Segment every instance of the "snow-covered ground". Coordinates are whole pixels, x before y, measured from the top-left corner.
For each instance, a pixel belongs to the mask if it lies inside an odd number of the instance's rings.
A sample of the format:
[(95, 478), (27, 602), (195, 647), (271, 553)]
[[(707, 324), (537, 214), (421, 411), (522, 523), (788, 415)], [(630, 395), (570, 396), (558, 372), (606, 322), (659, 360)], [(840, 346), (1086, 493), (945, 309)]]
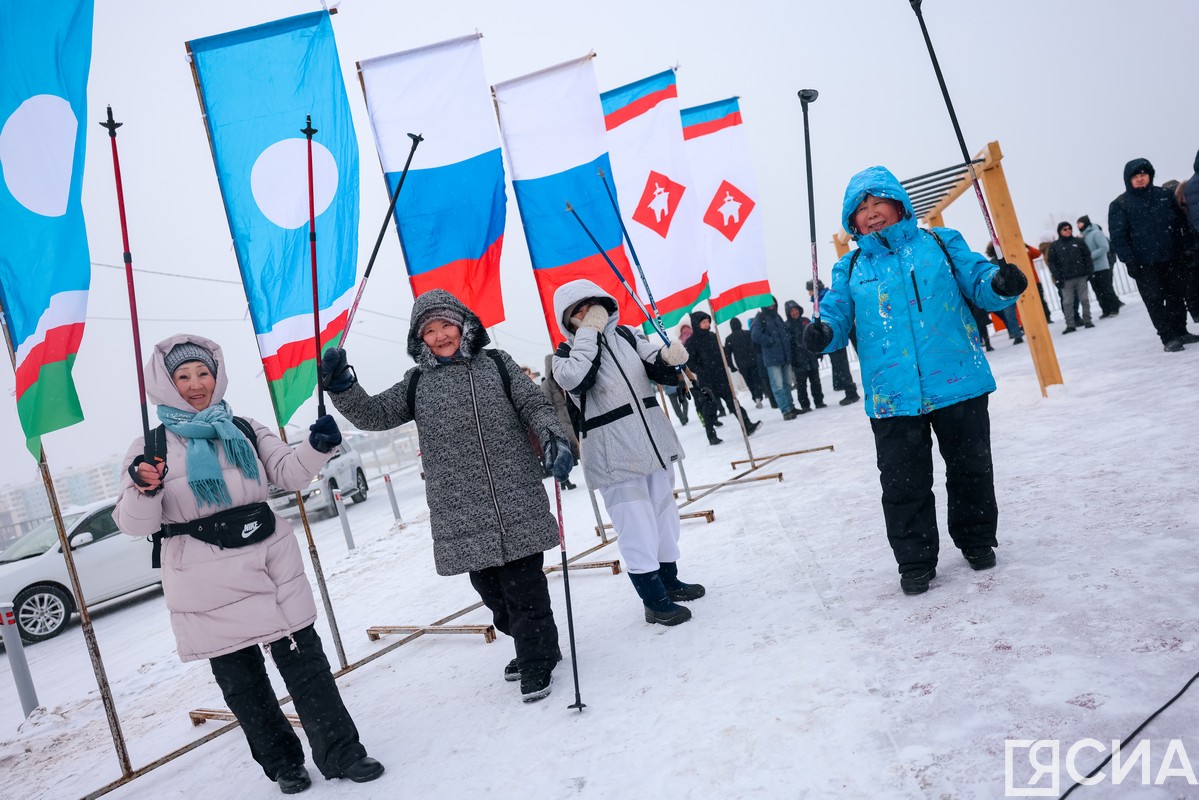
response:
[[(574, 712), (569, 662), (558, 668), (554, 693), (542, 703), (521, 704), (517, 685), (501, 680), (512, 644), (473, 636), (424, 636), (344, 676), (339, 683), (368, 748), (389, 770), (374, 784), (316, 781), (306, 797), (383, 798), (993, 798), (1005, 796), (1005, 739), (1060, 739), (1063, 762), (1069, 745), (1091, 736), (1109, 748), (1179, 690), (1198, 668), (1199, 520), (1194, 464), (1198, 436), (1199, 346), (1164, 354), (1136, 298), (1120, 314), (1067, 338), (1051, 323), (1065, 384), (1042, 399), (1027, 349), (998, 334), (991, 362), (1000, 386), (990, 401), (1000, 515), (999, 567), (975, 574), (943, 536), (942, 562), (928, 594), (904, 597), (884, 535), (872, 438), (861, 406), (831, 406), (787, 423), (768, 407), (750, 414), (767, 422), (751, 441), (756, 455), (833, 444), (835, 451), (784, 458), (761, 471), (782, 471), (785, 479), (720, 490), (690, 508), (713, 509), (715, 522), (684, 522), (682, 577), (708, 586), (691, 622), (674, 629), (646, 625), (628, 578), (596, 569), (571, 572), (583, 713)], [(477, 600), (465, 576), (440, 579), (433, 570), (422, 485), (410, 474), (396, 480), (407, 528), (391, 531), (391, 509), (381, 485), (348, 512), (359, 548), (348, 554), (337, 519), (316, 523), (315, 532), (347, 653), (353, 662), (389, 644), (368, 641), (363, 630), (373, 624), (428, 624)], [(24, 722), (5, 656), (0, 668), (0, 796), (27, 799), (78, 797), (117, 778), (119, 771), (79, 626), (26, 650), (43, 707)], [(222, 705), (206, 663), (178, 663), (161, 594), (155, 590), (94, 612), (94, 624), (135, 768), (216, 728), (191, 726), (187, 710)], [(111, 793), (116, 798), (267, 798), (277, 796), (235, 730)], [(1171, 739), (1181, 739), (1191, 760), (1199, 762), (1199, 689), (1192, 689), (1148, 727), (1150, 778), (1156, 778)], [(724, 445), (708, 447), (696, 422), (680, 429), (693, 485), (724, 480), (745, 449), (726, 422)], [(1138, 769), (1118, 787), (1106, 781), (1077, 791), (1074, 798), (1194, 798), (1199, 790), (1180, 776), (1143, 789)], [(586, 492), (563, 494), (569, 550), (575, 554), (598, 543)], [(549, 579), (565, 648), (566, 618), (561, 575)], [(1032, 774), (1022, 752), (1013, 771), (1020, 782)], [(1083, 749), (1077, 764), (1086, 771), (1101, 755)], [(487, 613), (475, 610), (457, 622), (487, 623)], [(317, 627), (336, 661), (324, 618)], [(591, 558), (618, 558), (614, 544)]]

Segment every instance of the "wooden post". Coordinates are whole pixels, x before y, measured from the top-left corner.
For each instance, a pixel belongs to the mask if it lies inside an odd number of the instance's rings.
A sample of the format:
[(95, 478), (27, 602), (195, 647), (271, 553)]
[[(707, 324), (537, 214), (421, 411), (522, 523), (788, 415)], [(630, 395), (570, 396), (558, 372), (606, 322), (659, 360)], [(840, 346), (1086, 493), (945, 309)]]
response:
[(838, 259), (846, 255), (850, 250), (849, 244), (851, 240), (848, 234), (842, 230), (833, 235), (833, 242)]
[(1017, 299), (1025, 338), (1028, 344), (1043, 396), (1047, 396), (1047, 386), (1064, 383), (1042, 306), (1036, 288), (1036, 278), (1019, 225), (1001, 163), (1002, 155), (998, 142), (992, 140), (984, 150), (985, 162), (978, 172), (988, 203), (1002, 252), (1006, 260), (1020, 267), (1028, 281), (1028, 289)]
[(944, 227), (944, 221), (941, 212), (935, 212), (937, 213), (930, 214), (926, 217), (926, 221), (929, 227)]

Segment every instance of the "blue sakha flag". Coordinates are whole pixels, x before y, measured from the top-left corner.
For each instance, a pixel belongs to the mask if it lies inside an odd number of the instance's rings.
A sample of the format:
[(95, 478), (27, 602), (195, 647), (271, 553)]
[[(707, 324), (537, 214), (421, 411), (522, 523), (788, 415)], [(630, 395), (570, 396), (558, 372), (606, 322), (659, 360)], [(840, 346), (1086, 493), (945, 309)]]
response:
[(85, 146), (86, 94), (91, 58), (93, 17), (93, 0), (59, 0), (49, 3), (32, 3), (27, 0), (0, 0), (0, 300), (16, 356), (16, 406), (31, 454), (40, 457), (42, 434), (80, 422), (83, 416), (71, 372), (83, 333), (90, 279), (90, 260), (81, 202)]
[(342, 338), (355, 284), (359, 209), (359, 165), (357, 143), (329, 14), (320, 11), (188, 42), (218, 178), (277, 420), (283, 426), (313, 392), (316, 377), (309, 223), (307, 140), (301, 132), (309, 114), (314, 128), (313, 157), (321, 349), (336, 345)]

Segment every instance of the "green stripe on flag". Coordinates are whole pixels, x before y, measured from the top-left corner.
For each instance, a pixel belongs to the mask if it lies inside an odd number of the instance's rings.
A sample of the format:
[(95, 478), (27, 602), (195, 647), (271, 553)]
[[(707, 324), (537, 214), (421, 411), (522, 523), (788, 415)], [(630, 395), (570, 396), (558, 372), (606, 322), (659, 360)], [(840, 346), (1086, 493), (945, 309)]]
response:
[[(269, 381), (268, 386), (279, 427), (286, 426), (298, 408), (313, 395), (317, 378), (316, 359), (307, 359), (297, 366), (285, 371), (282, 377), (274, 381)], [(343, 330), (323, 346), (323, 351), (333, 347), (339, 347), (344, 334)]]
[(18, 414), (22, 428), (26, 435), (27, 448), (35, 458), (40, 458), (41, 450), (40, 435), (81, 422), (84, 418), (71, 373), (76, 355), (71, 353), (66, 359), (41, 365), (37, 380), (25, 391), (17, 402)]
[[(662, 315), (663, 326), (668, 331), (677, 324), (685, 320), (690, 311), (700, 302), (710, 298), (710, 284), (705, 284), (703, 289), (692, 303)], [(643, 331), (647, 337), (657, 335), (653, 323), (647, 322), (642, 324)]]
[(745, 311), (766, 307), (771, 304), (771, 294), (760, 294), (746, 297), (739, 300), (715, 311), (715, 322), (720, 324)]

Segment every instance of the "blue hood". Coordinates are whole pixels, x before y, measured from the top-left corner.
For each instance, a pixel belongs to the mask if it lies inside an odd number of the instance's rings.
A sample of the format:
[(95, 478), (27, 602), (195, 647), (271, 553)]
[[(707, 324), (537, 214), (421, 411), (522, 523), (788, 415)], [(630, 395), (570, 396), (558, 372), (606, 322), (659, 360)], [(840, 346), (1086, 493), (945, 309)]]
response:
[(852, 177), (845, 192), (842, 211), (842, 222), (844, 228), (856, 241), (860, 236), (852, 222), (852, 217), (857, 207), (867, 195), (871, 195), (901, 202), (905, 210), (904, 216), (900, 223), (914, 218), (914, 212), (908, 195), (898, 179), (887, 169), (881, 166), (874, 166), (863, 170)]

